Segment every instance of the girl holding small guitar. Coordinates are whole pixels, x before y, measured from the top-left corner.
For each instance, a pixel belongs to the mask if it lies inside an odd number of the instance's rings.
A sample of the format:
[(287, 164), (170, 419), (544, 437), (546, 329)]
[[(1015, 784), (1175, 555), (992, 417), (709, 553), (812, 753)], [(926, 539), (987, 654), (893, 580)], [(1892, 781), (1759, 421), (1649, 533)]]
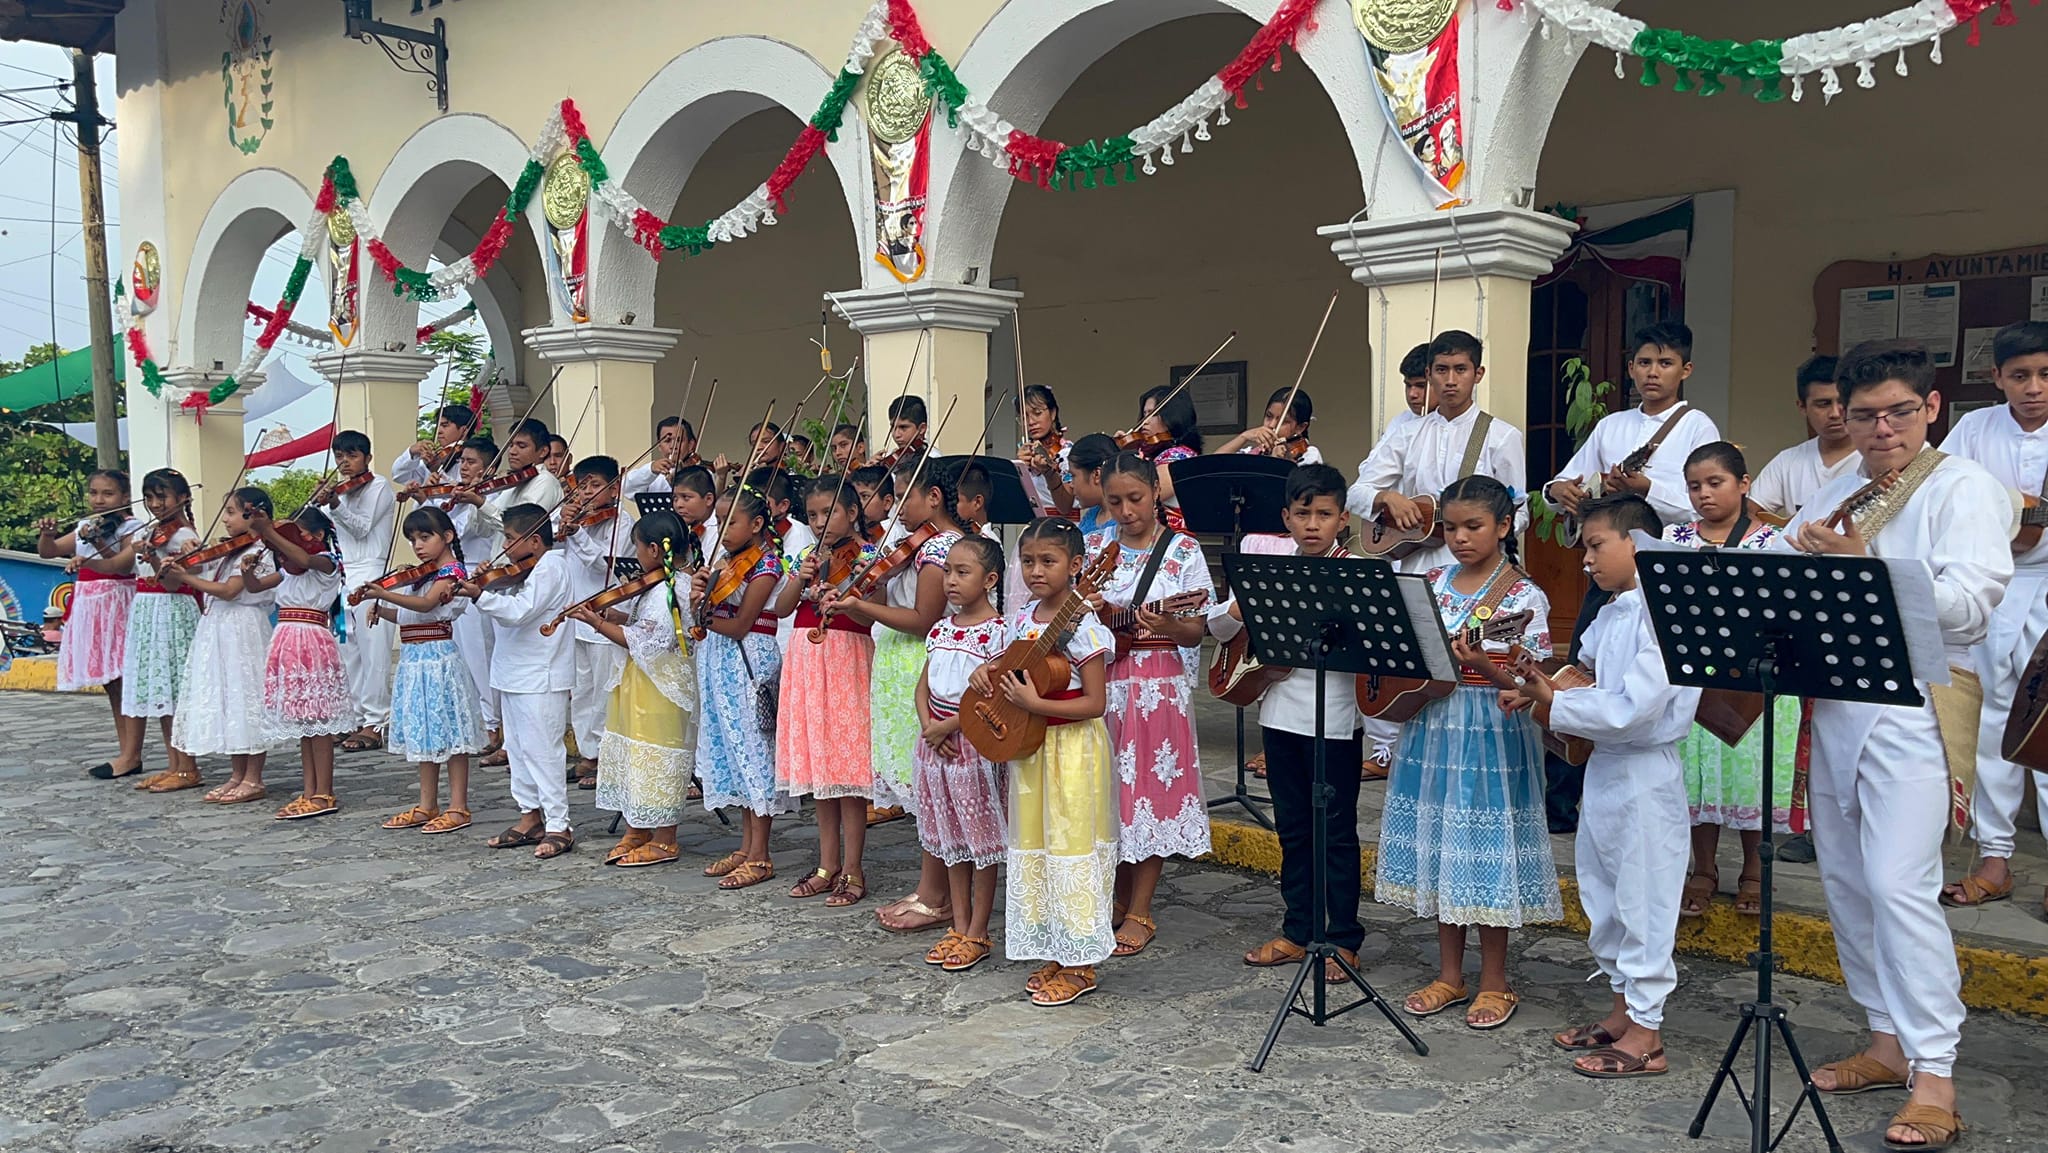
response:
[(1209, 823), (1201, 783), (1191, 701), (1200, 671), (1199, 645), (1206, 631), (1205, 607), (1213, 584), (1198, 542), (1163, 523), (1157, 468), (1139, 454), (1127, 451), (1112, 459), (1102, 472), (1105, 506), (1116, 522), (1087, 536), (1087, 554), (1093, 558), (1113, 544), (1120, 545), (1119, 561), (1094, 607), (1118, 638), (1118, 653), (1108, 669), (1108, 726), (1121, 785), (1118, 956), (1134, 955), (1147, 947), (1157, 932), (1151, 916), (1152, 897), (1167, 855), (1197, 857), (1210, 851)]
[[(1380, 835), (1374, 899), (1438, 920), (1440, 976), (1406, 998), (1406, 1012), (1421, 1018), (1470, 1002), (1465, 1021), (1470, 1029), (1493, 1030), (1510, 1020), (1519, 1004), (1507, 977), (1508, 931), (1525, 923), (1560, 920), (1562, 909), (1544, 811), (1543, 742), (1528, 713), (1505, 713), (1498, 704), (1499, 692), (1517, 683), (1501, 660), (1513, 644), (1544, 657), (1551, 651), (1547, 597), (1516, 563), (1513, 532), (1517, 501), (1506, 486), (1487, 476), (1469, 476), (1444, 489), (1439, 502), (1453, 563), (1426, 574), (1463, 675), (1455, 691), (1426, 705), (1402, 730), (1390, 773)], [(1479, 926), (1482, 963), (1476, 998), (1462, 969), (1469, 926)]]

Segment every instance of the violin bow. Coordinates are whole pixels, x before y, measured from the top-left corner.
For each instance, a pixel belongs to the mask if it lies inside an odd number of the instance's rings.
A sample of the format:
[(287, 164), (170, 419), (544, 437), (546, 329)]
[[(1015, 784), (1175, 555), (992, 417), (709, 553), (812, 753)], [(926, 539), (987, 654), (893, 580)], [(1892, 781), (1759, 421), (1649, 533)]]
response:
[(1310, 347), (1295, 381), (1286, 398), (1281, 410), (1281, 420), (1286, 419), (1291, 412), (1293, 402), (1298, 393), (1332, 314), (1341, 289), (1333, 292), (1313, 338)]
[[(835, 509), (846, 488), (852, 468), (844, 468), (840, 471), (831, 506)], [(864, 411), (860, 422), (856, 430), (854, 444), (858, 444), (863, 433), (870, 413)], [(850, 379), (852, 371), (850, 367), (848, 375)], [(856, 526), (860, 522), (856, 518)]]
[[(915, 490), (917, 483), (922, 476), (932, 456), (932, 452), (928, 450), (922, 454), (905, 487), (906, 492)], [(881, 538), (886, 542), (899, 524), (902, 511), (902, 502), (900, 494)], [(948, 406), (931, 438), (931, 442), (936, 442), (938, 434), (942, 432), (958, 401), (958, 394), (949, 401)]]
[(1191, 371), (1162, 398), (1155, 407), (1154, 412), (1158, 411), (1183, 390), (1207, 368), (1235, 339), (1238, 334), (1237, 330), (1231, 330), (1222, 343), (1192, 371)]
[(509, 441), (523, 423), (530, 418), (542, 399), (549, 395), (563, 371), (563, 366), (558, 365), (554, 369), (549, 380), (542, 390), (533, 397), (526, 409), (513, 424), (486, 468), (486, 476), (494, 475), (509, 446)]
[[(342, 388), (340, 382), (332, 385), (334, 393), (329, 428), (329, 444), (323, 452), (323, 465), (320, 478), (300, 507), (299, 512), (312, 505), (315, 499), (330, 482), (336, 469), (333, 439), (339, 432), (339, 411), (341, 406)], [(337, 376), (345, 376), (345, 365), (349, 350), (345, 348), (341, 350)]]

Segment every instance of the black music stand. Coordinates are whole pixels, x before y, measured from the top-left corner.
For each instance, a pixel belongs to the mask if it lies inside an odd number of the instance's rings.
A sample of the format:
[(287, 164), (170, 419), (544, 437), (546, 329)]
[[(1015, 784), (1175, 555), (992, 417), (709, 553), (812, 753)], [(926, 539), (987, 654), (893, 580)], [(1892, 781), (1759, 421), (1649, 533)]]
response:
[(674, 496), (673, 491), (655, 491), (649, 490), (637, 494), (632, 498), (638, 509), (639, 516), (643, 518), (657, 512), (673, 512)]
[[(1327, 782), (1324, 724), (1327, 671), (1456, 681), (1458, 675), (1433, 597), (1422, 577), (1398, 577), (1388, 562), (1232, 553), (1223, 558), (1227, 581), (1236, 592), (1252, 652), (1267, 666), (1311, 669), (1316, 678), (1314, 772), (1311, 793), (1311, 931), (1303, 959), (1249, 1069), (1260, 1072), (1290, 1015), (1300, 1014), (1316, 1026), (1366, 1004), (1375, 1006), (1421, 1056), (1429, 1048), (1326, 937), (1328, 807), (1332, 790)], [(1331, 1011), (1327, 1004), (1326, 960), (1335, 962), (1361, 992), (1361, 999)], [(1296, 1004), (1311, 976), (1315, 985), (1312, 1009)]]
[[(1883, 559), (1669, 546), (1636, 532), (1638, 577), (1671, 684), (1762, 693), (1761, 900), (1757, 949), (1747, 958), (1757, 977), (1756, 998), (1740, 1005), (1740, 1021), (1687, 1134), (1699, 1138), (1723, 1084), (1730, 1082), (1751, 1120), (1751, 1152), (1775, 1150), (1808, 1100), (1831, 1153), (1842, 1149), (1792, 1031), (1786, 1008), (1772, 1000), (1772, 979), (1780, 959), (1773, 949), (1773, 823), (1774, 709), (1779, 695), (1906, 706), (1923, 704), (1914, 676), (1946, 677), (1946, 659), (1910, 642), (1901, 617), (1893, 571)], [(1773, 1136), (1769, 1111), (1772, 1033), (1780, 1037), (1803, 1086), (1793, 1109)], [(1752, 1028), (1757, 1042), (1752, 1091), (1746, 1094), (1733, 1064)], [(1931, 589), (1912, 603), (1931, 603)], [(1929, 655), (1938, 671), (1926, 669)]]
[[(1281, 519), (1286, 479), (1296, 465), (1289, 461), (1253, 454), (1219, 454), (1173, 462), (1171, 466), (1176, 496), (1189, 532), (1230, 537), (1230, 551), (1238, 552), (1244, 535), (1252, 533), (1277, 534), (1286, 531)], [(1271, 805), (1271, 798), (1248, 791), (1245, 749), (1246, 721), (1244, 708), (1236, 709), (1236, 780), (1233, 792), (1206, 802), (1211, 810), (1233, 804), (1242, 806), (1253, 820), (1270, 831), (1274, 827), (1269, 817), (1254, 805)]]

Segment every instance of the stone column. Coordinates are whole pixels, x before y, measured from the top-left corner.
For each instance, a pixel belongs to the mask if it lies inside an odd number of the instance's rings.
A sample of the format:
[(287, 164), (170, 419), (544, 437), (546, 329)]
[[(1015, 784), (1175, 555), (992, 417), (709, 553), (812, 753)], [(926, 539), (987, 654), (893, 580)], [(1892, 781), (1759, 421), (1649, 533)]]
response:
[(528, 347), (545, 361), (562, 369), (550, 396), (561, 426), (552, 430), (570, 440), (572, 456), (609, 455), (624, 469), (654, 442), (654, 367), (679, 340), (682, 330), (641, 326), (585, 324), (532, 328), (521, 331)]
[[(958, 399), (945, 429), (935, 442), (942, 453), (964, 454), (983, 450), (977, 440), (985, 423), (990, 332), (1018, 306), (1022, 293), (973, 286), (920, 284), (906, 289), (893, 286), (830, 294), (826, 299), (864, 339), (863, 365), (869, 408), (867, 442), (877, 455), (890, 449), (888, 408), (909, 381), (908, 393), (926, 398), (931, 429), (936, 431), (948, 404)], [(919, 353), (920, 334), (930, 331), (926, 349)]]
[(1486, 372), (1477, 400), (1484, 410), (1527, 431), (1527, 357), (1530, 333), (1530, 291), (1533, 280), (1548, 272), (1570, 241), (1575, 226), (1557, 217), (1520, 208), (1501, 206), (1466, 208), (1322, 227), (1318, 232), (1367, 292), (1373, 365), (1373, 417), (1375, 438), (1405, 406), (1398, 366), (1406, 350), (1446, 329), (1465, 329), (1483, 341)]
[[(243, 382), (234, 395), (206, 409), (203, 417), (194, 417), (192, 410), (167, 407), (168, 466), (179, 471), (194, 488), (194, 509), (198, 529), (206, 528), (237, 483), (247, 483), (241, 471), (246, 455), (244, 448), (244, 394), (263, 383), (259, 372)], [(166, 383), (185, 389), (206, 389), (218, 384), (227, 373), (189, 368), (172, 368), (164, 372)], [(134, 497), (141, 498), (141, 474), (134, 475)], [(147, 517), (138, 504), (136, 515)]]
[(438, 359), (425, 353), (358, 348), (326, 350), (310, 359), (311, 367), (340, 391), (335, 431), (358, 430), (370, 437), (374, 471), (388, 475), (391, 464), (418, 439), (420, 414), (419, 385), (434, 370)]

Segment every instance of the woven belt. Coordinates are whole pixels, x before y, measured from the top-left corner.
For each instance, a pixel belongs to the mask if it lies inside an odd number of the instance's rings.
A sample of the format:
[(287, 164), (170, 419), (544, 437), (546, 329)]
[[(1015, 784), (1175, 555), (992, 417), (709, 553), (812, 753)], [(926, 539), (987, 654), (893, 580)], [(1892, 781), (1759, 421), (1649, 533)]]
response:
[[(757, 616), (749, 631), (755, 634), (774, 636), (778, 635), (776, 619), (764, 614)], [(714, 619), (731, 619), (737, 615), (736, 611), (723, 606), (713, 608), (711, 615)]]
[(81, 566), (76, 572), (76, 580), (81, 583), (112, 581), (118, 582), (127, 581), (131, 582), (137, 580), (133, 574), (109, 574)]
[[(794, 613), (793, 626), (798, 629), (805, 630), (818, 627), (821, 622), (821, 616), (815, 602), (805, 601), (800, 603)], [(870, 626), (853, 621), (844, 614), (837, 614), (823, 625), (829, 631), (844, 631), (865, 636), (871, 635)]]
[(1128, 647), (1131, 651), (1146, 650), (1178, 649), (1181, 645), (1171, 639), (1155, 636), (1144, 638), (1134, 638), (1129, 642)]
[[(1050, 701), (1059, 701), (1079, 699), (1084, 693), (1079, 689), (1059, 689), (1042, 695), (1043, 699)], [(1046, 717), (1046, 723), (1050, 727), (1079, 723), (1078, 719), (1058, 717)]]
[(281, 607), (276, 611), (279, 623), (298, 623), (318, 626), (324, 628), (330, 624), (329, 614), (323, 610), (304, 608)]
[[(1476, 671), (1461, 665), (1459, 684), (1467, 686), (1497, 687), (1493, 681)], [(1509, 667), (1507, 659), (1504, 655), (1489, 654), (1489, 661), (1497, 667), (1504, 668)]]
[(137, 578), (137, 594), (147, 593), (185, 596), (190, 598), (197, 604), (203, 604), (201, 593), (193, 589), (185, 588), (175, 590), (167, 588), (156, 579), (148, 578)]
[(452, 625), (446, 622), (428, 622), (416, 624), (402, 625), (400, 629), (400, 640), (406, 644), (419, 644), (452, 639)]

